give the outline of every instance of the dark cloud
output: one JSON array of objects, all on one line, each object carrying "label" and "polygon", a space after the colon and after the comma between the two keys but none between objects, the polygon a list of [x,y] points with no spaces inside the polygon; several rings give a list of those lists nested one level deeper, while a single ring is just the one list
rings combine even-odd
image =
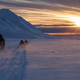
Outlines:
[{"label": "dark cloud", "polygon": [[[28,8],[37,8],[37,9],[49,9],[50,10],[60,11],[60,10],[72,10],[73,11],[73,10],[80,11],[80,9],[79,8],[73,8],[68,6],[74,6],[74,5],[77,5],[77,6],[80,7],[80,5],[78,6],[79,3],[80,3],[80,1],[77,0],[77,1],[75,1],[73,0],[73,3],[71,3],[72,0],[71,1],[68,1],[68,0],[44,0],[44,2],[43,1],[41,2],[41,0],[29,0],[29,1],[33,1],[29,3],[29,2],[27,2],[28,0],[25,0],[26,2],[22,1],[21,3],[20,1],[15,1],[13,2],[13,1],[9,1],[9,2],[8,1],[0,1],[0,5],[14,6],[13,7],[28,7]],[[54,3],[58,3],[58,4],[54,4]],[[44,3],[43,5],[42,3]],[[63,4],[63,5],[60,5]],[[38,1],[39,1],[39,2]],[[78,2],[77,2],[78,1]],[[75,3],[75,4],[74,3]],[[78,3],[78,4],[77,3]],[[65,5],[66,5],[66,6]]]},{"label": "dark cloud", "polygon": [[74,27],[70,27],[66,28],[62,27],[63,28],[38,28],[39,30],[45,33],[80,33],[80,28],[78,27],[79,28]]},{"label": "dark cloud", "polygon": [[[61,5],[63,5],[67,8],[68,5],[68,8],[75,8],[73,7],[78,8],[80,8],[80,0],[43,0],[45,1],[41,0],[29,0],[30,1],[36,2],[35,1],[37,2],[40,1],[38,2],[42,1],[42,2],[50,4],[54,6],[54,3],[57,3],[56,6],[57,7],[57,4]],[[27,1],[28,1],[28,0],[24,0]],[[59,7],[58,6],[58,8],[59,8]]]},{"label": "dark cloud", "polygon": [[49,6],[40,4],[37,4],[35,3],[36,4],[30,3],[25,2],[27,3],[24,2],[13,2],[15,3],[12,2],[0,1],[0,5],[4,5],[14,7],[26,7],[24,8],[28,7],[26,8],[31,8],[44,9],[56,9]]},{"label": "dark cloud", "polygon": [[53,27],[58,26],[62,26],[60,27],[65,26],[69,26],[67,27],[72,26],[76,26],[74,24],[70,25],[71,24],[58,24],[54,25],[34,25],[36,26],[40,26],[38,27],[42,26],[46,27],[44,26],[55,26]]},{"label": "dark cloud", "polygon": [[49,8],[49,6],[40,4],[35,3],[31,2],[33,3],[29,3],[25,2],[27,3],[23,2],[15,2],[17,1],[13,2],[0,1],[0,5],[5,5],[12,6],[16,7],[14,6],[19,7],[24,7],[37,8],[45,9]]},{"label": "dark cloud", "polygon": [[[74,7],[80,7],[80,0],[44,0],[46,2],[53,3],[57,3],[69,6],[74,6],[72,7],[76,6]],[[42,1],[43,1],[43,0],[42,0]]]}]

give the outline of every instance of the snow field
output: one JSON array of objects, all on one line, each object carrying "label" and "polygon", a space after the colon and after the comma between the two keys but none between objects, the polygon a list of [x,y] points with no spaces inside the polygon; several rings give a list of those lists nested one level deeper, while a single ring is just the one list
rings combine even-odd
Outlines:
[{"label": "snow field", "polygon": [[78,40],[74,40],[70,39],[72,40],[64,39],[51,39],[53,40],[49,39],[48,40],[44,39],[46,40],[34,40],[30,43],[31,45],[27,47],[27,60],[29,65],[27,65],[27,79],[30,80],[80,80],[80,41]]},{"label": "snow field", "polygon": [[[6,47],[6,52],[0,53],[0,80],[25,80],[26,76],[26,67],[28,63],[26,57],[26,52],[27,54],[26,50],[17,49],[13,46],[11,50],[10,47],[8,45],[10,45],[11,41],[9,44],[9,41],[7,46],[9,47],[7,49]],[[14,45],[14,42],[13,43]]]},{"label": "snow field", "polygon": [[0,80],[80,80],[80,42],[79,40],[57,39],[37,39],[27,40],[29,41],[29,45],[27,45],[25,49],[17,49],[17,47],[20,41],[20,39],[6,39],[6,53],[0,53]]}]

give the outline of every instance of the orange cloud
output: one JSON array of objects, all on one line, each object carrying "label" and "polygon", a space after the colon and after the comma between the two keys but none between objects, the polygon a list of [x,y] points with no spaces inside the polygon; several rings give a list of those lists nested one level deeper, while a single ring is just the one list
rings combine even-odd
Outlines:
[{"label": "orange cloud", "polygon": [[[3,0],[5,1],[0,1],[0,8],[7,8],[14,12],[15,13],[19,16],[23,17],[25,19],[35,25],[36,24],[45,24],[49,25],[60,24],[69,24],[73,25],[74,23],[68,18],[72,16],[76,17],[74,16],[78,16],[80,15],[80,11],[79,13],[80,9],[77,7],[72,7],[74,6],[70,7],[69,5],[62,4],[64,3],[63,1],[63,3],[56,0],[57,1],[53,0],[49,0],[51,1],[47,0],[41,1],[42,0],[35,1],[37,0],[28,0],[30,1],[26,0],[22,0],[24,1],[18,0],[11,0],[13,1],[9,0],[11,1],[7,0],[9,1],[5,0],[7,1]],[[59,0],[62,1],[64,0]],[[67,2],[65,3],[67,4]]]}]

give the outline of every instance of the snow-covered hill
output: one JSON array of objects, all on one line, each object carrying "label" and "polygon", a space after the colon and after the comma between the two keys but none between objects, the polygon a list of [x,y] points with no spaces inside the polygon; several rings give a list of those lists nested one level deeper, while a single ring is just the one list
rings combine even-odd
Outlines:
[{"label": "snow-covered hill", "polygon": [[8,9],[0,9],[0,35],[1,33],[4,37],[13,38],[26,38],[30,39],[35,38],[48,38],[51,36],[47,35],[46,35],[40,31],[34,26],[32,25],[28,22],[22,18],[18,16],[14,13],[12,12]]}]

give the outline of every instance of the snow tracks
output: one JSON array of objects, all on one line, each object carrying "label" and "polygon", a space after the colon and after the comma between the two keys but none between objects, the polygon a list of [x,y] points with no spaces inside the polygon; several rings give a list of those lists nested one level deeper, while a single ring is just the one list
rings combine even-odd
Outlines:
[{"label": "snow tracks", "polygon": [[[3,54],[0,54],[2,57],[1,56],[0,59],[0,80],[26,80],[26,73],[27,63],[26,54],[26,50],[12,50],[10,54],[9,55],[7,51],[3,56],[1,55]],[[6,57],[6,55],[7,55],[7,56]]]}]

